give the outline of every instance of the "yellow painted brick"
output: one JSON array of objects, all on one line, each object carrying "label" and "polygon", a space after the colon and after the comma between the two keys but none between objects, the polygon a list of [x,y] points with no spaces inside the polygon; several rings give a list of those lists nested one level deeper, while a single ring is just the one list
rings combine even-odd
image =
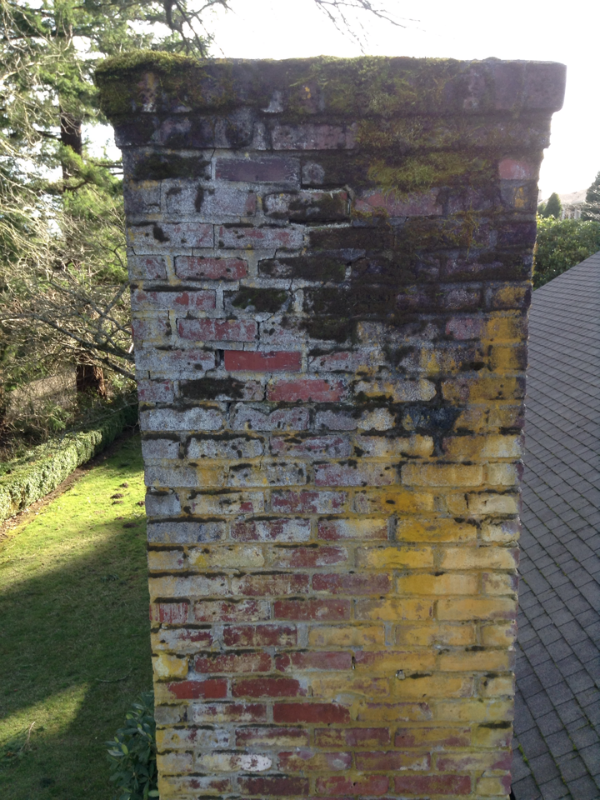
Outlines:
[{"label": "yellow painted brick", "polygon": [[441,671],[476,671],[507,670],[512,668],[514,652],[503,650],[488,650],[474,651],[466,650],[441,654],[439,658],[438,667]]},{"label": "yellow painted brick", "polygon": [[480,533],[482,541],[488,543],[509,544],[518,541],[520,533],[520,527],[517,520],[508,520],[504,522],[495,524],[489,523],[482,524]]},{"label": "yellow painted brick", "polygon": [[469,620],[481,619],[485,620],[502,619],[515,619],[517,608],[516,600],[505,598],[443,598],[437,601],[437,616],[439,620]]},{"label": "yellow painted brick", "polygon": [[483,482],[483,468],[478,465],[458,465],[409,463],[402,467],[402,483],[409,486],[453,487],[464,486],[480,486]]},{"label": "yellow painted brick", "polygon": [[384,396],[395,402],[405,402],[408,400],[420,399],[425,401],[430,400],[435,397],[436,391],[435,384],[428,380],[422,379],[415,381],[406,382],[402,380],[394,380],[362,381],[357,382],[354,388],[356,393],[362,393],[367,397],[380,398]]},{"label": "yellow painted brick", "polygon": [[432,752],[436,750],[452,747],[468,747],[471,742],[471,729],[465,726],[457,727],[444,726],[428,727],[411,726],[406,728],[400,728],[396,730],[396,736],[402,739],[402,747],[418,747]]},{"label": "yellow painted brick", "polygon": [[434,445],[432,437],[419,435],[415,435],[408,437],[399,437],[389,438],[385,436],[363,436],[355,437],[355,445],[363,451],[364,457],[397,457],[406,456],[427,458],[433,453]]},{"label": "yellow painted brick", "polygon": [[273,759],[267,755],[232,753],[208,753],[197,756],[195,764],[196,769],[203,772],[212,773],[244,771],[242,772],[259,773],[273,768]]},{"label": "yellow painted brick", "polygon": [[491,624],[483,624],[481,627],[481,640],[484,645],[489,646],[504,646],[508,647],[513,645],[516,639],[517,633],[517,627],[516,622],[510,622]]},{"label": "yellow painted brick", "polygon": [[507,786],[509,782],[504,778],[491,776],[493,777],[482,777],[478,779],[476,786],[476,795],[480,797],[487,797],[498,798],[498,800],[502,800],[507,797]]},{"label": "yellow painted brick", "polygon": [[404,699],[411,700],[437,698],[459,698],[470,697],[473,693],[474,683],[471,677],[434,674],[417,674],[401,679],[397,678],[391,682],[391,696],[396,700]]},{"label": "yellow painted brick", "polygon": [[[481,680],[480,687],[480,693],[482,697],[514,696],[515,682],[514,674],[511,673],[507,675],[487,676]],[[513,658],[512,663],[514,662],[514,655],[512,651],[510,654]]]},{"label": "yellow painted brick", "polygon": [[498,573],[484,573],[482,577],[482,590],[485,595],[490,596],[512,595],[517,592],[518,582],[517,576],[512,574]]},{"label": "yellow painted brick", "polygon": [[175,550],[150,550],[148,553],[148,567],[149,571],[171,571],[180,570],[186,568],[186,561],[184,552]]},{"label": "yellow painted brick", "polygon": [[517,568],[517,553],[515,549],[496,546],[468,547],[455,548],[451,547],[442,549],[441,560],[441,567],[445,569],[513,569]]},{"label": "yellow painted brick", "polygon": [[188,663],[187,658],[182,658],[162,652],[153,657],[153,662],[154,674],[158,679],[177,678],[185,678],[188,672]]},{"label": "yellow painted brick", "polygon": [[221,779],[215,780],[213,776],[163,776],[159,771],[158,780],[158,789],[161,800],[165,798],[176,798],[176,800],[192,800],[198,797],[200,792],[200,797],[222,797],[223,793],[223,784],[226,779]]},{"label": "yellow painted brick", "polygon": [[516,464],[512,463],[498,463],[494,464],[488,464],[485,471],[486,481],[489,486],[494,487],[512,487],[518,485],[519,481],[519,470]]},{"label": "yellow painted brick", "polygon": [[437,769],[454,772],[464,771],[479,772],[493,770],[505,771],[507,763],[510,764],[511,755],[507,749],[493,752],[473,752],[451,753],[439,753],[435,755],[435,760]]},{"label": "yellow painted brick", "polygon": [[478,533],[477,525],[466,522],[457,522],[453,519],[446,519],[441,518],[426,520],[399,520],[396,529],[396,540],[419,542],[424,541],[435,542],[461,542],[476,541]]},{"label": "yellow painted brick", "polygon": [[435,645],[458,646],[465,646],[475,644],[477,640],[477,631],[475,625],[471,623],[455,624],[430,622],[419,624],[401,624],[397,626],[395,640],[398,645],[431,646]]},{"label": "yellow painted brick", "polygon": [[412,514],[427,513],[435,510],[435,495],[428,492],[412,491],[398,486],[379,490],[373,489],[356,493],[354,502],[355,510],[359,514],[381,513],[392,514],[390,513]]},{"label": "yellow painted brick", "polygon": [[190,549],[189,554],[190,565],[198,569],[223,568],[247,568],[264,566],[265,560],[262,550],[259,546],[249,546],[239,545],[229,546],[218,545],[214,546]]},{"label": "yellow painted brick", "polygon": [[416,574],[397,577],[397,590],[399,594],[440,595],[466,595],[477,594],[479,589],[479,579],[477,574],[471,573],[448,573],[444,574]]},{"label": "yellow painted brick", "polygon": [[443,497],[443,502],[448,513],[454,516],[467,516],[469,512],[468,505],[468,496],[463,492],[459,493],[449,493]]},{"label": "yellow painted brick", "polygon": [[472,743],[474,747],[489,748],[500,748],[510,746],[512,738],[512,724],[509,722],[499,722],[475,726],[472,729]]},{"label": "yellow painted brick", "polygon": [[167,753],[157,753],[157,768],[160,775],[178,775],[192,772],[193,768],[193,757],[191,753],[171,752]]},{"label": "yellow painted brick", "polygon": [[512,341],[519,342],[525,339],[525,334],[524,321],[522,317],[509,315],[498,316],[493,315],[486,324],[481,338],[485,341]]},{"label": "yellow painted brick", "polygon": [[383,626],[367,625],[344,625],[340,626],[319,626],[311,628],[308,635],[309,647],[327,647],[331,646],[348,647],[366,647],[385,644],[385,630]]},{"label": "yellow painted brick", "polygon": [[399,569],[422,568],[432,567],[434,562],[433,548],[429,547],[415,547],[399,546],[397,547],[384,547],[358,548],[356,554],[357,566],[368,568]]},{"label": "yellow painted brick", "polygon": [[436,661],[436,655],[434,651],[422,649],[397,651],[388,650],[377,652],[367,652],[356,656],[356,662],[354,668],[357,673],[366,672],[371,675],[394,675],[399,671],[421,672],[434,669]]},{"label": "yellow painted brick", "polygon": [[312,696],[323,699],[336,699],[341,695],[355,694],[365,696],[369,698],[383,698],[389,696],[389,677],[374,677],[367,675],[359,676],[351,672],[326,675],[311,675],[307,680]]},{"label": "yellow painted brick", "polygon": [[467,502],[470,513],[478,515],[516,515],[519,511],[519,500],[518,495],[509,493],[503,494],[485,493],[479,494],[469,494]]},{"label": "yellow painted brick", "polygon": [[389,722],[393,723],[404,722],[414,722],[429,721],[433,718],[428,704],[424,702],[418,703],[414,702],[374,703],[365,702],[360,704],[356,708],[356,719],[361,722],[366,722],[379,724]]},{"label": "yellow painted brick", "polygon": [[512,699],[478,699],[450,700],[440,699],[435,702],[433,709],[434,718],[441,721],[479,723],[503,721],[512,721],[514,714],[514,703]]},{"label": "yellow painted brick", "polygon": [[511,458],[519,459],[522,455],[521,440],[519,436],[509,435],[498,435],[490,434],[485,436],[455,436],[444,439],[443,445],[445,454],[448,458],[469,460],[476,459]]},{"label": "yellow painted brick", "polygon": [[522,398],[524,394],[524,383],[522,379],[512,377],[496,375],[488,376],[480,375],[475,378],[454,378],[442,382],[442,393],[444,400],[457,403],[478,403],[488,401],[514,401]]},{"label": "yellow painted brick", "polygon": [[355,600],[355,618],[361,620],[391,621],[396,622],[402,620],[424,620],[432,618],[433,608],[432,602],[419,599],[370,599]]},{"label": "yellow painted brick", "polygon": [[489,358],[489,366],[490,370],[498,374],[509,373],[523,373],[523,363],[525,355],[523,345],[496,345],[491,348],[491,352]]},{"label": "yellow painted brick", "polygon": [[197,574],[199,575],[150,577],[149,582],[149,590],[151,598],[161,597],[178,598],[213,595],[224,596],[228,591],[226,577],[220,576]]}]

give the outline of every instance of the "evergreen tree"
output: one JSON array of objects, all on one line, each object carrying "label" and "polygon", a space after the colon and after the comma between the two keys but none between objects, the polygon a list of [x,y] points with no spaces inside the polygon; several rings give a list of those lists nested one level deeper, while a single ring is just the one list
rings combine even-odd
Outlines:
[{"label": "evergreen tree", "polygon": [[600,171],[589,188],[588,188],[586,196],[586,203],[581,216],[582,220],[590,220],[600,222]]},{"label": "evergreen tree", "polygon": [[560,219],[562,210],[562,204],[559,197],[557,193],[552,193],[545,206],[542,216],[546,218],[552,217],[556,219]]}]

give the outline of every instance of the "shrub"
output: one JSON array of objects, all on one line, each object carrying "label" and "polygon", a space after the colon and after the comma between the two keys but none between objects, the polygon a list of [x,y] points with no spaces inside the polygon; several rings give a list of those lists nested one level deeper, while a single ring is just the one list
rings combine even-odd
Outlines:
[{"label": "shrub", "polygon": [[3,463],[0,468],[0,520],[6,519],[23,510],[52,491],[78,467],[100,452],[109,444],[129,425],[135,424],[137,417],[137,406],[127,406],[115,411],[110,411],[103,421],[98,421],[93,428],[65,435],[59,440],[52,440],[35,448],[24,457]]},{"label": "shrub", "polygon": [[157,785],[155,721],[154,716],[154,697],[152,692],[144,692],[126,716],[127,724],[118,730],[114,740],[107,743],[111,775],[110,780],[116,785],[112,800],[146,800],[158,797]]},{"label": "shrub", "polygon": [[570,219],[558,220],[551,218],[538,218],[533,280],[534,288],[538,288],[596,252],[600,249],[600,222]]}]

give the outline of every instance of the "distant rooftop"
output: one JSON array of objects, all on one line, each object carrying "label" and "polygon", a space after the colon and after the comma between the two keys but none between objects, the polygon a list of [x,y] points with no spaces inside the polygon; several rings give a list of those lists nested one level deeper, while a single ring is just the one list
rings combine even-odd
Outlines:
[{"label": "distant rooftop", "polygon": [[525,460],[519,626],[513,791],[517,800],[599,800],[600,789],[600,252],[534,291],[530,317]]}]

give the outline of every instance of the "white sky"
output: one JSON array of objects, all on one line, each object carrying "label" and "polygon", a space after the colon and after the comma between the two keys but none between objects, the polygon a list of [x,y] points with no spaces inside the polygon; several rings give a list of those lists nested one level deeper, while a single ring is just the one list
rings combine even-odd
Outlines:
[{"label": "white sky", "polygon": [[[547,0],[408,0],[380,0],[400,22],[403,17],[417,20],[401,30],[364,13],[360,18],[369,31],[365,52],[372,55],[446,57],[465,59],[499,58],[556,61],[568,64],[567,88],[564,108],[553,116],[551,146],[546,152],[540,178],[540,187],[545,198],[554,191],[561,194],[587,188],[600,170],[600,94],[599,85],[600,47],[600,2],[596,0],[577,0],[573,4]],[[215,56],[275,59],[321,55],[357,56],[362,54],[359,46],[348,37],[338,33],[311,0],[230,0],[233,12],[217,13],[210,27],[216,37],[213,52]]]}]

